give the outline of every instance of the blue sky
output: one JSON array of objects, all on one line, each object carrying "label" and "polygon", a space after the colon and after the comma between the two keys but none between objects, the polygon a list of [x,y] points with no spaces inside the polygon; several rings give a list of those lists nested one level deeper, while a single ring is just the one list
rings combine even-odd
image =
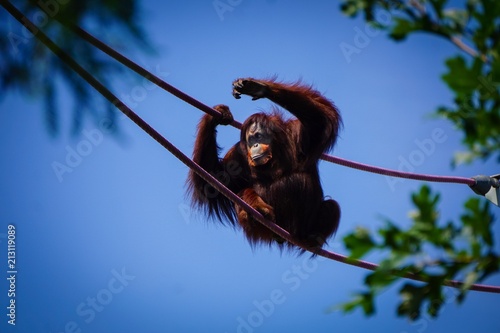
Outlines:
[{"label": "blue sky", "polygon": [[[12,92],[0,103],[0,185],[0,247],[1,269],[5,272],[7,225],[16,225],[18,280],[16,285],[17,321],[15,328],[6,325],[7,280],[0,280],[1,332],[266,332],[359,332],[377,329],[386,332],[499,332],[498,308],[500,300],[497,295],[470,292],[464,304],[456,305],[454,290],[447,290],[447,300],[437,321],[425,317],[413,323],[395,317],[398,288],[391,288],[377,300],[377,315],[367,319],[358,311],[352,314],[324,313],[331,306],[349,300],[353,292],[361,290],[366,271],[326,260],[297,257],[268,248],[251,249],[241,232],[206,221],[203,215],[191,210],[184,191],[188,169],[124,117],[119,124],[126,138],[121,141],[87,120],[79,137],[70,136],[71,100],[63,95],[60,99],[64,126],[59,137],[51,139],[44,124],[41,102]],[[444,59],[458,52],[453,46],[435,37],[417,35],[398,45],[368,29],[362,19],[348,19],[340,13],[337,1],[232,1],[231,10],[218,14],[211,0],[197,1],[143,2],[143,23],[158,51],[157,57],[131,52],[133,58],[175,86],[207,104],[227,104],[239,121],[271,105],[267,100],[234,99],[231,95],[231,82],[238,77],[268,77],[274,75],[289,81],[299,79],[312,84],[340,107],[345,127],[332,154],[364,163],[397,169],[403,161],[422,156],[413,166],[413,172],[465,176],[498,173],[498,165],[491,161],[450,169],[452,154],[461,149],[461,135],[447,122],[429,116],[437,106],[451,103],[451,95],[439,78],[445,72]],[[319,163],[324,192],[340,202],[343,216],[336,238],[331,240],[329,249],[342,252],[341,237],[358,226],[376,229],[384,215],[403,225],[409,225],[410,195],[422,183],[408,180],[395,182],[383,177],[323,162]],[[192,153],[196,124],[203,113],[144,81],[129,81],[116,77],[115,94],[128,96],[134,110],[188,155]],[[463,202],[473,193],[464,185],[432,184],[433,189],[441,192],[442,221],[457,219]],[[227,149],[240,137],[238,131],[230,127],[219,129],[219,143]],[[57,175],[53,168],[54,163],[66,164],[72,171]],[[435,142],[432,151],[423,152],[418,142]],[[104,27],[91,32],[104,39],[108,38]],[[356,52],[345,55],[346,44],[356,48]],[[499,285],[500,278],[492,277],[486,282]],[[1,21],[7,19],[5,12],[0,10]],[[21,29],[13,20],[11,29]],[[432,139],[437,130],[441,140]]]}]

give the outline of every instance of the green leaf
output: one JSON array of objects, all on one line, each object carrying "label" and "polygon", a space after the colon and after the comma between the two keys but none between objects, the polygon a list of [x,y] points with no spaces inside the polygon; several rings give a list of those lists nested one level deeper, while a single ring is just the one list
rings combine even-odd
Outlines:
[{"label": "green leaf", "polygon": [[384,239],[384,245],[394,249],[399,247],[398,242],[398,237],[402,230],[391,221],[387,219],[383,222],[385,222],[385,227],[378,230],[378,232]]},{"label": "green leaf", "polygon": [[478,88],[480,83],[478,79],[481,75],[481,71],[483,65],[481,59],[476,59],[473,63],[471,67],[468,67],[465,60],[461,55],[447,60],[446,65],[448,68],[448,72],[441,77],[449,87],[449,88],[453,90],[459,98],[464,98],[472,95],[474,91]]},{"label": "green leaf", "polygon": [[421,310],[426,300],[428,303],[427,312],[430,316],[435,317],[438,315],[439,310],[444,302],[444,297],[442,293],[442,285],[444,281],[444,276],[434,276],[429,279],[428,284],[421,286],[417,286],[408,282],[401,288],[400,293],[402,301],[398,307],[397,312],[398,316],[405,316],[413,320],[418,319],[421,314]]},{"label": "green leaf", "polygon": [[439,311],[444,302],[444,296],[442,292],[446,274],[444,275],[440,275],[431,277],[425,289],[425,296],[428,300],[428,304],[427,311],[428,314],[433,317],[437,317]]},{"label": "green leaf", "polygon": [[472,284],[476,283],[476,282],[478,279],[478,274],[476,271],[472,271],[468,273],[467,274],[463,285],[461,288],[462,291],[468,290]]},{"label": "green leaf", "polygon": [[446,4],[448,0],[430,0],[429,2],[433,8],[437,16],[440,18],[443,16],[443,8],[445,4]]},{"label": "green leaf", "polygon": [[479,272],[480,276],[478,277],[478,281],[482,281],[483,280],[487,277],[493,274],[498,272],[500,269],[500,257],[496,254],[491,252],[484,256],[483,256],[477,266],[476,270]]},{"label": "green leaf", "polygon": [[372,316],[375,312],[375,307],[373,301],[373,294],[367,292],[364,293],[360,293],[355,296],[352,301],[343,304],[339,307],[343,312],[348,313],[353,312],[356,308],[361,308],[366,316]]},{"label": "green leaf", "polygon": [[400,17],[395,17],[397,18],[394,18],[395,23],[390,32],[389,37],[396,41],[401,41],[405,39],[409,33],[421,29],[421,26],[413,21],[408,20]]},{"label": "green leaf", "polygon": [[397,309],[397,316],[405,316],[413,320],[420,318],[422,304],[425,298],[425,291],[424,287],[420,287],[413,285],[415,284],[407,283],[400,289],[400,294],[402,301]]},{"label": "green leaf", "polygon": [[[440,212],[438,205],[440,196],[427,186],[423,186],[410,197],[416,209],[410,213],[412,224],[407,229],[389,219],[376,232],[382,240],[375,244],[362,241],[362,234],[350,235],[346,242],[356,255],[361,256],[374,249],[379,250],[382,256],[379,268],[366,276],[364,283],[367,291],[348,304],[351,310],[360,306],[366,313],[373,309],[375,297],[398,279],[404,273],[420,274],[426,282],[413,284],[408,282],[400,289],[401,301],[397,309],[398,315],[416,319],[425,311],[432,317],[437,317],[444,302],[443,283],[447,280],[463,277],[464,283],[457,298],[458,303],[463,301],[471,285],[477,283],[500,271],[500,256],[494,252],[495,244],[492,229],[494,217],[486,200],[475,197],[465,202],[462,212],[457,213],[457,220],[441,224],[439,220]],[[463,8],[457,8],[447,0],[390,1],[380,0],[344,0],[346,12],[352,15],[363,12],[367,23],[371,23],[378,9],[389,10],[392,16],[392,22],[378,27],[389,31],[391,39],[399,41],[418,31],[429,33],[447,40],[459,47],[455,56],[446,60],[446,70],[441,78],[453,94],[453,105],[441,106],[436,113],[453,123],[463,134],[463,143],[467,150],[455,156],[455,163],[469,163],[496,155],[500,163],[500,114],[500,29],[498,25],[500,18],[500,0],[467,0]],[[476,50],[480,56],[474,57],[467,48]]]},{"label": "green leaf", "polygon": [[360,10],[362,9],[363,5],[363,1],[357,0],[349,0],[343,2],[340,7],[342,12],[346,15],[350,17],[355,17]]},{"label": "green leaf", "polygon": [[343,238],[345,246],[350,252],[350,258],[360,258],[370,251],[376,247],[376,244],[371,237],[369,230],[361,227],[357,227],[353,233],[347,235]]},{"label": "green leaf", "polygon": [[458,34],[463,34],[465,28],[469,19],[469,15],[466,10],[454,8],[450,8],[442,11],[443,17],[447,22],[448,25],[447,30],[450,30],[451,33]]},{"label": "green leaf", "polygon": [[412,200],[418,210],[413,216],[414,222],[418,224],[421,223],[420,228],[425,228],[427,229],[434,226],[439,214],[438,213],[436,207],[438,202],[440,198],[439,194],[432,194],[429,186],[423,185],[418,193],[412,194]]},{"label": "green leaf", "polygon": [[356,296],[350,301],[342,304],[338,307],[334,307],[330,308],[327,312],[332,312],[338,309],[338,308],[345,313],[349,313],[354,311],[357,308],[361,306],[362,298],[358,296]]},{"label": "green leaf", "polygon": [[495,217],[489,212],[489,202],[485,200],[481,200],[477,198],[472,198],[465,203],[466,213],[461,216],[461,220],[463,224],[471,233],[471,243],[475,244],[481,241],[485,243],[488,247],[493,247],[494,243],[493,236],[491,228]]},{"label": "green leaf", "polygon": [[[123,67],[109,57],[104,57],[100,51],[72,33],[63,25],[72,24],[83,27],[96,26],[108,26],[105,42],[122,52],[125,48],[129,50],[136,50],[145,55],[153,50],[141,23],[140,4],[137,0],[103,0],[101,1],[63,1],[59,2],[25,1],[16,1],[27,18],[43,17],[42,29],[61,47],[105,85],[111,88],[109,83],[111,79],[122,80]],[[85,84],[73,71],[38,42],[25,43],[27,37],[19,35],[22,28],[12,18],[12,24],[0,24],[0,85],[3,93],[16,90],[31,97],[39,98],[45,102],[44,109],[48,132],[53,135],[59,134],[62,128],[58,109],[72,109],[67,105],[62,108],[59,102],[60,91],[69,92],[74,100],[73,134],[80,135],[86,116],[98,123],[102,120],[108,120],[107,114],[100,111],[108,108],[108,102],[96,94],[90,85]],[[14,37],[11,52],[6,49],[4,43]]]},{"label": "green leaf", "polygon": [[390,271],[385,271],[377,270],[372,273],[367,275],[365,279],[365,285],[369,286],[372,291],[377,291],[382,289],[390,285],[400,278],[396,276]]}]

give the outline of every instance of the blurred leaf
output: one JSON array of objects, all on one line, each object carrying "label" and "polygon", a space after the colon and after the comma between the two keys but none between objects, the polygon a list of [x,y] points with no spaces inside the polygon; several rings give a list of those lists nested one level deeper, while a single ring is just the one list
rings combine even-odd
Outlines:
[{"label": "blurred leaf", "polygon": [[[500,0],[469,0],[460,8],[446,0],[412,1],[356,0],[344,0],[341,6],[350,17],[355,16],[360,12],[364,14],[365,20],[373,26],[387,31],[390,38],[400,41],[417,32],[424,32],[446,39],[472,60],[466,59],[461,54],[446,60],[447,71],[442,77],[454,95],[454,107],[442,106],[437,109],[436,114],[449,120],[464,133],[463,143],[469,151],[456,155],[452,162],[453,166],[463,163],[470,163],[477,159],[485,160],[495,155],[500,164],[500,126],[494,126],[500,122],[500,24]],[[390,22],[376,22],[376,12],[381,10],[388,11],[391,16]]]},{"label": "blurred leaf", "polygon": [[345,15],[353,17],[358,13],[358,11],[362,9],[363,5],[363,1],[353,0],[347,0],[349,1],[344,1],[341,5],[341,10]]},{"label": "blurred leaf", "polygon": [[[420,317],[425,308],[427,313],[433,317],[437,316],[444,301],[442,289],[445,281],[455,279],[459,276],[465,276],[464,284],[457,298],[458,302],[463,301],[470,286],[499,271],[500,267],[500,258],[491,251],[494,243],[491,229],[494,218],[491,213],[488,201],[475,198],[469,199],[464,205],[465,212],[460,217],[462,224],[458,225],[450,220],[446,223],[439,223],[439,214],[438,205],[441,195],[432,191],[429,186],[423,185],[419,190],[413,193],[411,197],[416,210],[410,215],[413,222],[408,228],[401,228],[389,219],[384,219],[384,224],[377,232],[381,237],[381,242],[377,243],[367,229],[357,227],[355,232],[346,236],[344,242],[351,255],[355,254],[360,257],[369,251],[378,250],[384,254],[376,270],[366,275],[364,283],[366,291],[358,294],[354,300],[344,303],[340,308],[344,311],[350,311],[361,306],[366,316],[374,314],[375,297],[408,273],[419,275],[423,282],[419,284],[407,283],[400,289],[401,302],[397,309],[397,314],[414,320]],[[425,253],[429,249],[440,256],[435,260]]]},{"label": "blurred leaf", "polygon": [[372,250],[376,245],[370,235],[369,231],[366,229],[357,227],[354,232],[345,236],[343,240],[346,248],[350,250],[350,258],[360,258],[364,256],[368,252]]},{"label": "blurred leaf", "polygon": [[444,74],[442,78],[457,95],[462,98],[472,95],[473,91],[478,87],[479,83],[478,78],[480,77],[482,64],[480,60],[476,60],[472,66],[468,67],[465,60],[461,55],[447,60],[446,65],[448,69],[448,73]]},{"label": "blurred leaf", "polygon": [[372,273],[368,274],[365,279],[365,284],[372,290],[377,291],[387,287],[399,279],[392,271],[377,270]]},{"label": "blurred leaf", "polygon": [[[481,201],[477,198],[472,198],[465,203],[466,213],[461,216],[461,220],[466,230],[470,230],[472,237],[477,240],[474,244],[481,241],[489,247],[493,247],[493,235],[491,229],[494,217],[489,211],[489,202],[485,200]],[[476,256],[481,255],[478,252]]]},{"label": "blurred leaf", "polygon": [[[400,41],[417,32],[429,33],[447,40],[455,45],[460,53],[446,60],[446,71],[442,76],[443,81],[454,95],[451,105],[437,107],[436,114],[450,121],[463,135],[463,143],[467,150],[456,154],[452,166],[473,162],[478,159],[485,160],[495,155],[500,164],[500,81],[500,0],[469,0],[460,8],[446,0],[387,1],[381,0],[344,0],[342,7],[345,13],[352,17],[362,12],[366,21],[376,27],[387,30],[390,38]],[[494,251],[494,236],[492,229],[494,218],[487,200],[474,197],[465,203],[458,222],[448,221],[444,224],[439,221],[439,193],[433,193],[429,186],[422,186],[419,191],[412,194],[411,199],[415,208],[410,215],[413,224],[407,228],[402,228],[389,219],[384,219],[384,225],[375,233],[382,238],[379,244],[362,242],[360,236],[350,235],[346,240],[346,248],[360,257],[372,249],[381,253],[380,267],[372,273],[367,274],[365,281],[366,292],[350,303],[351,308],[368,304],[374,306],[373,298],[384,289],[399,279],[404,273],[418,273],[424,282],[417,284],[406,282],[400,290],[401,302],[397,309],[397,315],[417,319],[427,305],[427,313],[433,317],[437,316],[444,301],[442,290],[444,281],[464,277],[464,284],[456,299],[459,303],[464,300],[470,286],[500,271],[500,258]],[[390,11],[392,21],[373,25],[378,10]],[[371,235],[362,235],[367,239],[374,240]],[[370,315],[376,311],[371,308]]]},{"label": "blurred leaf", "polygon": [[[72,133],[80,134],[84,118],[88,117],[97,123],[110,115],[106,113],[107,103],[87,84],[70,70],[34,37],[23,32],[25,28],[13,18],[6,14],[8,22],[0,25],[0,87],[5,93],[11,90],[17,90],[31,97],[40,98],[43,102],[48,132],[56,135],[60,130],[60,126],[57,100],[62,89],[68,89],[73,96],[74,106]],[[100,51],[74,35],[56,20],[80,26],[97,36],[107,34],[106,38],[99,37],[108,43],[120,41],[120,45],[111,45],[123,51],[123,46],[147,52],[151,51],[148,40],[139,23],[140,11],[137,0],[102,0],[51,2],[28,0],[20,0],[15,3],[29,19],[46,10],[47,22],[40,28],[77,61],[94,75],[104,84],[109,87],[110,79],[122,72],[123,68],[115,61],[104,55]],[[97,35],[94,27],[106,26]]]},{"label": "blurred leaf", "polygon": [[[439,194],[432,194],[429,186],[425,185],[421,187],[420,192],[412,194],[412,200],[417,209],[417,213],[412,217],[415,223],[435,225],[435,223],[438,217],[438,213],[436,209],[436,206],[440,198]],[[426,228],[423,225],[422,228]]]},{"label": "blurred leaf", "polygon": [[378,232],[383,238],[383,242],[385,246],[390,248],[396,250],[396,249],[401,250],[402,246],[400,237],[401,231],[396,225],[389,220],[385,220],[385,227],[378,230]]},{"label": "blurred leaf", "polygon": [[500,257],[496,254],[492,252],[491,252],[484,256],[483,256],[477,266],[476,271],[478,272],[479,276],[476,281],[482,281],[489,276],[493,274],[498,272],[500,269]]},{"label": "blurred leaf", "polygon": [[373,295],[370,293],[360,293],[355,295],[350,302],[345,303],[340,306],[340,308],[343,312],[348,313],[352,312],[358,308],[362,309],[364,314],[368,316],[375,314],[375,308],[373,302]]},{"label": "blurred leaf", "polygon": [[401,41],[405,39],[410,33],[418,30],[421,29],[421,25],[415,22],[402,18],[396,17],[394,20],[395,23],[391,30],[390,29],[389,37],[395,40],[396,41]]},{"label": "blurred leaf", "polygon": [[443,9],[448,0],[430,0],[429,2],[431,6],[432,6],[434,11],[438,17],[442,17]]},{"label": "blurred leaf", "polygon": [[472,284],[476,283],[476,282],[478,279],[478,273],[474,271],[470,271],[472,272],[467,273],[465,278],[463,287],[460,289],[464,290],[468,290]]},{"label": "blurred leaf", "polygon": [[421,286],[417,286],[411,283],[407,283],[400,289],[400,293],[402,301],[398,307],[397,312],[398,316],[405,316],[412,320],[416,320],[420,317],[425,301],[427,304],[427,313],[432,317],[437,317],[439,310],[444,302],[444,298],[442,292],[442,283],[445,281],[440,277],[431,277],[428,283]]},{"label": "blurred leaf", "polygon": [[469,13],[464,9],[450,8],[443,11],[442,10],[443,18],[447,20],[450,32],[451,33],[463,34],[469,19]]},{"label": "blurred leaf", "polygon": [[413,320],[417,319],[420,316],[422,304],[425,298],[424,287],[418,287],[410,283],[406,283],[400,290],[400,294],[402,301],[397,309],[397,316],[405,316]]}]

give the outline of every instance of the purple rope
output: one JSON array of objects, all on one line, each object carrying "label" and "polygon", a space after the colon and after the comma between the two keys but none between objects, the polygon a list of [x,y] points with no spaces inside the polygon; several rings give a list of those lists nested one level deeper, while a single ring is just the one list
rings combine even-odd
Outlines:
[{"label": "purple rope", "polygon": [[[7,0],[0,3],[7,11],[30,31],[55,54],[86,81],[104,97],[155,140],[165,148],[183,163],[195,172],[212,186],[247,212],[254,218],[278,235],[289,242],[297,246],[305,249],[311,251],[295,241],[287,231],[270,221],[266,219],[257,211],[192,160],[147,123],[129,108],[102,84],[83,68],[72,58],[60,48],[10,3]],[[318,250],[314,249],[313,252],[324,257],[347,264],[371,270],[376,270],[378,265],[366,261],[351,259],[345,256],[322,249]],[[495,293],[500,293],[500,286],[494,286],[478,284],[472,284],[469,289],[479,291]],[[427,280],[423,276],[409,273],[399,274],[396,272],[395,274],[406,278],[424,282]],[[461,281],[449,280],[444,283],[445,285],[458,288],[464,285]]]},{"label": "purple rope", "polygon": [[325,154],[323,154],[322,158],[327,161],[352,168],[388,176],[418,180],[425,181],[437,182],[446,183],[452,183],[465,184],[470,186],[475,185],[476,181],[474,179],[470,178],[447,176],[443,176],[420,174],[411,173],[393,170],[380,167],[373,166],[340,158]]},{"label": "purple rope", "polygon": [[[221,117],[220,112],[199,101],[176,88],[144,68],[129,59],[76,25],[69,24],[61,22],[79,36],[124,65],[134,71],[139,75],[149,80],[168,92],[198,109],[215,117]],[[332,156],[324,153],[321,158],[326,161],[352,168],[358,169],[364,171],[395,177],[434,182],[454,183],[465,184],[470,186],[475,184],[475,180],[471,178],[443,176],[428,175],[403,172],[364,164]],[[235,120],[231,125],[236,128],[241,129],[241,123]]]},{"label": "purple rope", "polygon": [[[168,83],[146,69],[129,59],[106,44],[79,27],[75,25],[59,20],[60,23],[64,25],[76,34],[103,52],[116,60],[135,72],[139,75],[145,78],[171,94],[200,110],[215,117],[221,117],[221,113],[218,111],[194,98],[173,86]],[[241,128],[242,124],[238,121],[234,121],[230,124],[236,128]]]}]

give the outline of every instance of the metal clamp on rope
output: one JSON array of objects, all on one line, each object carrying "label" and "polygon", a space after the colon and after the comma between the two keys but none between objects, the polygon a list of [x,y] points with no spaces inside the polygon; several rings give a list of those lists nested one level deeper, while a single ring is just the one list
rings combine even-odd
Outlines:
[{"label": "metal clamp on rope", "polygon": [[470,185],[471,189],[477,194],[485,196],[487,199],[499,207],[500,189],[500,174],[496,175],[491,176],[480,175],[472,178],[476,181],[474,185]]}]

